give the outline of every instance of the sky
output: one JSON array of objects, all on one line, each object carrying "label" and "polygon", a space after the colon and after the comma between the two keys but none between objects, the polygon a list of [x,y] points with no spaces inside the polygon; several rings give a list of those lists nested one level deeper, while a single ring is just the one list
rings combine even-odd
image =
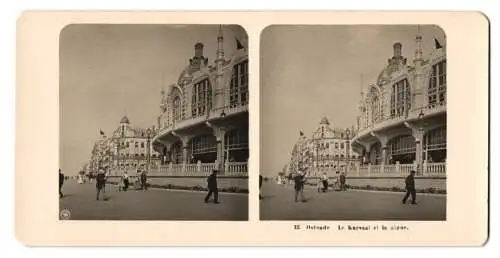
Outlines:
[{"label": "sky", "polygon": [[445,34],[438,26],[428,25],[417,26],[413,25],[339,25],[333,26],[329,25],[295,26],[279,25],[266,28],[261,35],[260,80],[261,123],[260,128],[261,141],[260,150],[261,174],[272,176],[280,172],[289,160],[292,149],[299,137],[299,132],[303,131],[307,137],[311,137],[312,133],[318,128],[321,117],[327,117],[331,128],[349,128],[356,126],[357,108],[360,98],[361,89],[375,82],[379,74],[387,64],[387,60],[393,56],[393,44],[399,41],[402,45],[402,55],[408,58],[408,64],[412,62],[415,49],[415,37],[419,29],[423,39],[423,55],[430,52],[435,48],[434,38],[445,44]]},{"label": "sky", "polygon": [[[99,131],[103,130],[108,137],[117,128],[122,117],[126,115],[133,126],[147,128],[157,124],[157,118],[160,113],[160,96],[161,88],[177,82],[179,75],[188,64],[189,60],[194,54],[194,43],[201,42],[205,45],[204,56],[209,58],[211,64],[215,58],[217,45],[217,25],[123,25],[80,24],[66,26],[60,33],[60,90],[59,94],[60,114],[60,167],[68,175],[75,175],[89,159],[94,142],[100,138]],[[222,26],[223,31],[225,55],[229,58],[236,48],[236,38],[246,47],[248,43],[246,32],[240,26]]]}]

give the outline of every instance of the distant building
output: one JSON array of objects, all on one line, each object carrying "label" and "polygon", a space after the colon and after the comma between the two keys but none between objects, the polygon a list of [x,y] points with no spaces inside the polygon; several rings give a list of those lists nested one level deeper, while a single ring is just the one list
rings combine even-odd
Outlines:
[{"label": "distant building", "polygon": [[249,140],[248,106],[249,102],[248,79],[248,53],[246,48],[237,40],[237,48],[234,54],[228,58],[224,54],[224,40],[221,26],[219,26],[218,35],[213,38],[217,40],[216,58],[212,64],[204,54],[204,43],[195,43],[194,48],[194,54],[176,82],[171,84],[167,89],[162,91],[160,108],[161,113],[158,119],[159,130],[153,141],[153,148],[161,154],[163,164],[184,164],[207,163],[213,164],[220,169],[224,169],[224,164],[232,162],[246,163],[249,156],[248,146]]},{"label": "distant building", "polygon": [[141,168],[146,169],[148,162],[150,168],[158,168],[161,158],[160,154],[152,148],[151,140],[158,130],[153,127],[148,129],[140,128],[132,126],[128,118],[125,116],[120,120],[120,124],[113,132],[110,138],[101,133],[102,138],[94,144],[90,163],[93,171],[96,172],[99,167],[108,167],[114,170],[135,170]]},{"label": "distant building", "polygon": [[312,134],[311,138],[307,138],[305,135],[301,134],[297,142],[292,149],[291,158],[288,168],[288,173],[295,173],[299,169],[305,169],[309,175],[319,175],[325,173],[331,174],[337,171],[344,172],[349,168],[355,166],[360,159],[359,155],[350,149],[350,142],[352,135],[353,128],[349,129],[330,128],[330,123],[325,116],[320,122],[318,129]]},{"label": "distant building", "polygon": [[407,58],[401,55],[403,46],[398,42],[393,45],[394,54],[388,61],[387,65],[380,73],[376,82],[372,84],[362,93],[359,105],[358,131],[351,141],[352,147],[363,155],[364,164],[407,164],[412,163],[417,164],[437,162],[444,162],[446,158],[446,65],[446,47],[435,39],[435,49],[425,57],[422,52],[422,36],[417,34],[415,54],[412,63],[407,62]]}]

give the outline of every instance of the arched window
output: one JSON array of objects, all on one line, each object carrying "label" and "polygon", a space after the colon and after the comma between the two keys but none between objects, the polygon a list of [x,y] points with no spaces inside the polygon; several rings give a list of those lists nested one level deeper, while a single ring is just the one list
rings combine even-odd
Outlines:
[{"label": "arched window", "polygon": [[210,110],[212,105],[212,91],[211,86],[208,79],[205,79],[193,85],[192,91],[191,112],[192,116],[195,117],[200,116],[206,114],[206,112]]},{"label": "arched window", "polygon": [[244,105],[248,104],[248,60],[243,61],[233,66],[233,71],[230,86],[230,107],[235,107],[240,105]]},{"label": "arched window", "polygon": [[444,60],[439,62],[432,66],[431,74],[429,79],[428,92],[428,100],[429,108],[435,107],[437,105],[443,105],[446,101],[446,60]]},{"label": "arched window", "polygon": [[372,124],[374,124],[381,120],[380,99],[375,89],[372,89],[371,104],[371,120]]},{"label": "arched window", "polygon": [[175,96],[173,100],[173,119],[174,121],[178,121],[181,120],[181,100],[179,96]]},{"label": "arched window", "polygon": [[407,79],[404,79],[392,85],[391,102],[391,117],[396,117],[405,116],[411,107],[411,95],[410,86]]}]

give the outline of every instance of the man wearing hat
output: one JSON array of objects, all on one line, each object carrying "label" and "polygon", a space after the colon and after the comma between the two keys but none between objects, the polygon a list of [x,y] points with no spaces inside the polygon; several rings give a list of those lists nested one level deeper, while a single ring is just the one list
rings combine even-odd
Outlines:
[{"label": "man wearing hat", "polygon": [[204,199],[205,203],[208,203],[208,200],[211,196],[213,192],[214,195],[214,203],[218,204],[219,203],[218,199],[218,195],[217,176],[218,170],[214,169],[212,172],[212,173],[207,179],[208,187],[208,193]]},{"label": "man wearing hat", "polygon": [[106,176],[105,172],[103,168],[98,169],[98,173],[96,179],[96,185],[97,195],[96,200],[99,200],[100,193],[102,192],[102,198],[105,199],[105,194],[104,190],[106,181]]},{"label": "man wearing hat", "polygon": [[412,169],[410,175],[408,175],[405,181],[405,184],[406,194],[403,199],[401,203],[405,204],[407,200],[411,193],[412,200],[412,204],[417,204],[416,201],[416,196],[415,181],[414,179],[415,171],[413,170]]}]

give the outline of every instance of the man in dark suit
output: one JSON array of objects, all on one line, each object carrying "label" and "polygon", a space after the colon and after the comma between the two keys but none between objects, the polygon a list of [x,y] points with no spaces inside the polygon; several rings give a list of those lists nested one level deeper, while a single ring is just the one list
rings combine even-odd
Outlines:
[{"label": "man in dark suit", "polygon": [[140,175],[141,189],[143,190],[147,190],[147,175],[145,170],[143,170]]},{"label": "man in dark suit", "polygon": [[65,181],[65,177],[60,168],[59,171],[59,194],[61,199],[63,196],[63,194],[61,190],[64,182]]},{"label": "man in dark suit", "polygon": [[346,184],[345,186],[346,180],[346,178],[343,172],[342,172],[339,179],[340,183],[340,187],[341,191],[345,191],[346,189]]},{"label": "man in dark suit", "polygon": [[295,192],[295,202],[298,202],[298,197],[300,193],[301,200],[302,202],[306,202],[303,191],[304,187],[305,179],[305,173],[301,171],[300,170],[294,178],[295,186],[294,184]]},{"label": "man in dark suit", "polygon": [[411,194],[412,200],[412,204],[417,204],[416,201],[416,193],[414,175],[415,175],[415,171],[412,170],[410,174],[411,175],[408,175],[405,181],[406,194],[403,199],[402,202],[404,205]]},{"label": "man in dark suit", "polygon": [[105,199],[105,194],[104,190],[106,182],[106,177],[104,169],[100,168],[96,177],[96,187],[97,195],[96,200],[99,200],[100,193],[102,192],[102,198]]},{"label": "man in dark suit", "polygon": [[214,203],[218,204],[219,203],[218,199],[218,195],[217,176],[217,170],[213,170],[211,175],[207,178],[208,188],[208,193],[205,198],[205,203],[208,203],[208,200],[211,196],[213,192],[214,195]]}]

